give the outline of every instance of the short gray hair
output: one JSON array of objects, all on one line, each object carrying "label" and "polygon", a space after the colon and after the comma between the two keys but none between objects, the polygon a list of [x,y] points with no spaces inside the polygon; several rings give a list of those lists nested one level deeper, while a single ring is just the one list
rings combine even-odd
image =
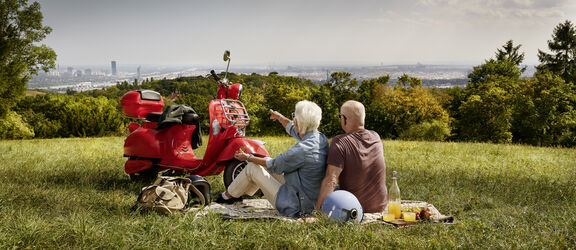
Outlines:
[{"label": "short gray hair", "polygon": [[357,101],[353,100],[347,100],[341,107],[341,112],[344,113],[349,122],[357,123],[355,124],[357,125],[364,126],[365,120],[365,108],[363,104]]},{"label": "short gray hair", "polygon": [[318,127],[319,127],[322,116],[322,111],[320,107],[315,103],[310,101],[305,100],[297,103],[295,107],[295,119],[297,119],[299,131],[301,133],[307,134],[309,132],[313,131],[317,131]]}]

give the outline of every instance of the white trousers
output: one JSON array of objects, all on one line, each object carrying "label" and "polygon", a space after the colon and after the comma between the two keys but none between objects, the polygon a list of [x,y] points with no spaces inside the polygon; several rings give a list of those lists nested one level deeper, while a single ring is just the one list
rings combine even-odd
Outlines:
[{"label": "white trousers", "polygon": [[275,203],[280,186],[284,183],[284,179],[283,175],[274,174],[269,172],[262,166],[249,162],[243,170],[237,176],[227,189],[228,193],[235,197],[240,197],[244,195],[252,196],[260,189],[263,193],[265,197],[272,205],[275,209]]}]

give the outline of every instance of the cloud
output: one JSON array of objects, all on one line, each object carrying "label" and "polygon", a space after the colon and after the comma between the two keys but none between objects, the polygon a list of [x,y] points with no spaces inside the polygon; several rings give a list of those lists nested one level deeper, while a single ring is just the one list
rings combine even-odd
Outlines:
[{"label": "cloud", "polygon": [[[461,1],[459,0],[419,0],[419,4],[426,6],[437,6],[442,7],[458,5]],[[464,2],[465,4],[465,1]]]},{"label": "cloud", "polygon": [[565,16],[565,14],[563,11],[555,9],[536,10],[530,9],[518,9],[514,10],[510,10],[508,15],[513,16],[519,18],[560,18]]},{"label": "cloud", "polygon": [[381,10],[378,16],[372,17],[365,17],[360,19],[361,22],[372,23],[390,24],[399,25],[403,24],[424,26],[431,25],[442,25],[450,23],[446,20],[437,18],[429,16],[421,11],[417,10],[413,10],[405,12],[401,11]]},{"label": "cloud", "polygon": [[573,0],[559,0],[555,1],[535,0],[470,0],[466,1],[454,0],[418,0],[419,5],[441,13],[447,13],[455,15],[468,16],[484,19],[516,19],[539,18],[562,18],[567,16],[566,10],[575,7]]}]

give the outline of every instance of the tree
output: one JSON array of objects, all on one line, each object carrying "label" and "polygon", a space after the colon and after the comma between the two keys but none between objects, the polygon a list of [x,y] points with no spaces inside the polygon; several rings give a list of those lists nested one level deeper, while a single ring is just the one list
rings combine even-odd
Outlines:
[{"label": "tree", "polygon": [[387,85],[390,79],[390,75],[387,75],[376,78],[369,79],[367,80],[363,80],[361,84],[358,89],[359,99],[360,102],[365,103],[371,103],[374,95],[374,90],[376,86],[381,85]]},{"label": "tree", "polygon": [[515,97],[515,108],[513,116],[512,131],[514,142],[527,143],[540,146],[560,145],[567,146],[575,146],[573,141],[576,141],[576,94],[573,90],[574,87],[572,83],[567,83],[558,76],[546,72],[544,73],[537,73],[533,78],[525,80],[521,82]]},{"label": "tree", "polygon": [[352,90],[357,87],[358,83],[358,82],[355,78],[351,78],[352,74],[348,72],[334,72],[330,75],[331,79],[330,78],[329,82],[331,86],[338,90]]},{"label": "tree", "polygon": [[566,20],[565,22],[558,25],[555,28],[552,35],[552,40],[548,40],[548,48],[554,53],[548,54],[538,49],[538,57],[541,64],[536,68],[540,71],[547,70],[562,77],[567,82],[576,83],[576,28],[570,21]]},{"label": "tree", "polygon": [[453,104],[449,108],[454,118],[456,118],[455,127],[456,138],[472,141],[511,142],[512,138],[512,133],[510,132],[514,107],[512,103],[513,96],[517,89],[517,85],[520,80],[520,76],[524,70],[518,67],[524,59],[524,53],[519,54],[520,45],[514,47],[512,39],[495,52],[496,59],[492,59],[486,60],[484,64],[474,67],[472,72],[468,75],[470,81],[463,92],[455,91],[453,96],[455,99]]},{"label": "tree", "polygon": [[502,46],[502,49],[497,49],[497,52],[495,53],[496,59],[485,60],[485,63],[481,65],[473,67],[473,71],[468,76],[470,82],[466,88],[477,88],[480,83],[489,81],[494,78],[502,76],[517,80],[527,67],[519,68],[519,66],[522,62],[524,58],[524,53],[517,52],[522,45],[514,46],[512,40],[509,40],[506,44]]},{"label": "tree", "polygon": [[512,62],[507,60],[501,61],[490,59],[491,60],[486,60],[484,64],[477,66],[473,67],[473,71],[468,75],[470,82],[466,88],[477,88],[479,84],[489,81],[494,78],[503,76],[512,79],[519,79],[521,74],[521,70]]},{"label": "tree", "polygon": [[41,25],[43,17],[40,9],[40,4],[36,2],[29,5],[27,0],[4,0],[0,2],[0,118],[4,118],[8,112],[23,95],[28,81],[33,74],[37,74],[39,70],[47,71],[55,65],[56,54],[53,50],[45,45],[37,45],[37,43],[43,40],[51,31],[50,27]]},{"label": "tree", "polygon": [[324,85],[319,88],[314,89],[311,96],[312,101],[314,102],[322,108],[322,118],[319,129],[321,132],[328,136],[333,136],[343,133],[340,125],[340,120],[337,115],[339,111],[341,105],[345,100],[343,101],[335,96],[335,91],[329,86]]},{"label": "tree", "polygon": [[415,87],[422,86],[422,82],[421,79],[415,77],[411,77],[407,74],[403,74],[402,76],[398,78],[397,84],[401,86],[406,86]]},{"label": "tree", "polygon": [[[370,103],[365,103],[367,112],[365,127],[377,131],[383,138],[396,138],[404,133],[414,126],[420,124],[437,120],[447,125],[451,122],[448,113],[433,94],[431,90],[420,86],[403,87],[402,85],[390,86],[382,84],[375,85],[373,99]],[[418,78],[414,78],[406,75],[405,79],[413,79],[407,80],[408,84],[417,82]]]},{"label": "tree", "polygon": [[[496,56],[496,60],[501,62],[508,61],[509,61],[515,65],[518,66],[523,62],[525,53],[519,53],[519,49],[522,45],[514,46],[513,44],[513,40],[509,40],[506,44],[502,46],[502,49],[497,49]],[[526,66],[524,66],[524,67],[520,69],[522,73],[526,70]]]},{"label": "tree", "polygon": [[510,97],[507,91],[499,87],[497,83],[493,82],[488,82],[474,94],[470,95],[462,104],[459,108],[459,112],[462,117],[456,122],[459,129],[459,137],[468,141],[495,142],[495,143],[510,142],[512,138],[510,130],[511,126],[512,112],[510,105],[508,104]]}]

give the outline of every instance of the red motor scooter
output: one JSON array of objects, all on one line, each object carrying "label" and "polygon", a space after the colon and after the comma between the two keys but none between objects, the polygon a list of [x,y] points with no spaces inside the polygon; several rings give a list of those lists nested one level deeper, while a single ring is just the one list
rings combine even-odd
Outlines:
[{"label": "red motor scooter", "polygon": [[210,120],[210,130],[208,143],[203,159],[196,157],[193,150],[202,145],[202,140],[198,116],[191,108],[181,105],[171,105],[161,112],[164,106],[163,98],[158,92],[147,90],[137,90],[126,93],[121,100],[123,111],[127,116],[143,119],[140,123],[131,123],[129,127],[130,135],[126,138],[124,146],[124,156],[129,158],[125,164],[125,172],[130,175],[132,180],[154,180],[160,171],[169,170],[175,174],[217,175],[224,171],[224,183],[226,188],[245,166],[246,162],[239,161],[234,158],[234,154],[238,149],[262,157],[270,156],[262,142],[245,138],[245,130],[251,121],[244,105],[239,99],[241,95],[242,85],[228,83],[227,76],[230,60],[230,52],[226,51],[224,55],[224,61],[228,61],[225,77],[221,80],[212,69],[211,74],[220,86],[217,95],[208,105]]}]

